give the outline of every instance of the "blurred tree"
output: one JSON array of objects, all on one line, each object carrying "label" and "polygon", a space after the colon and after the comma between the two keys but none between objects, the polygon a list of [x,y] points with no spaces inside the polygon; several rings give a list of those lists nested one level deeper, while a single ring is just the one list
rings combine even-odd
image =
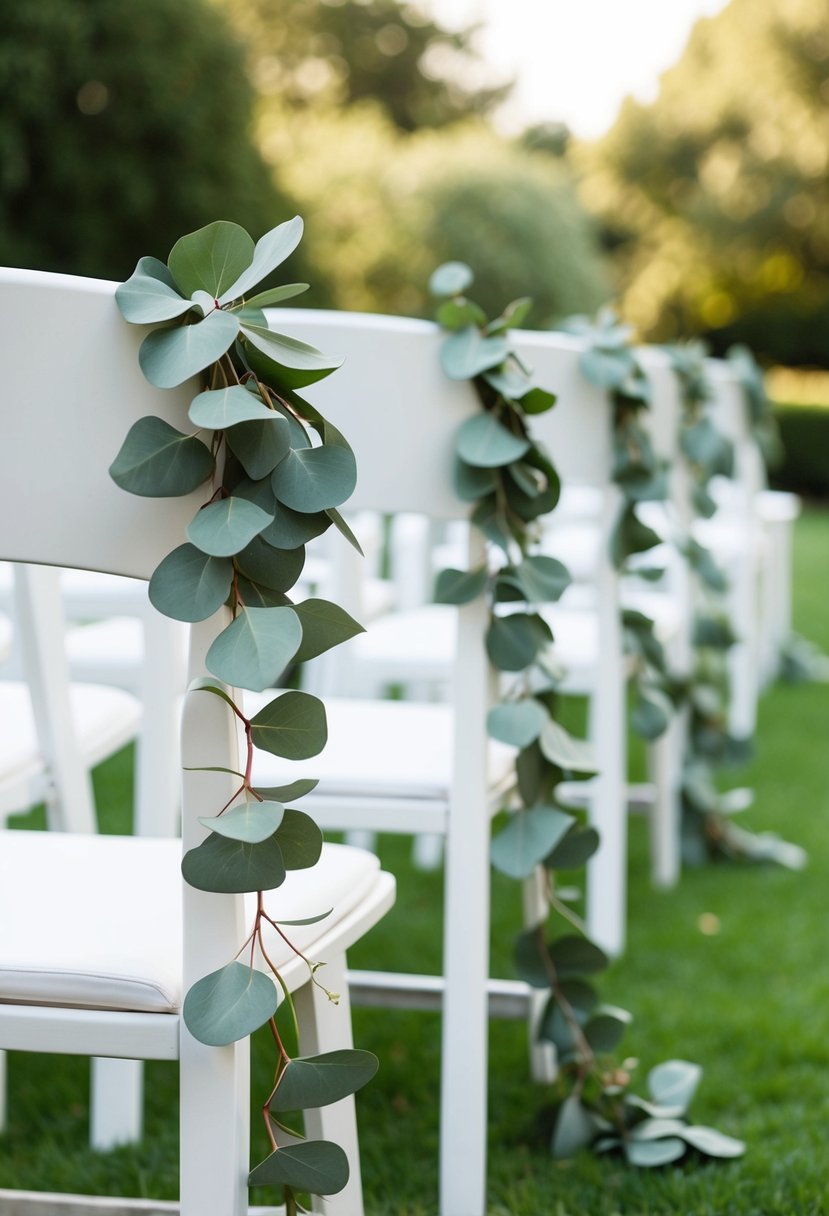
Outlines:
[{"label": "blurred tree", "polygon": [[680,333],[707,333],[718,351],[740,339],[771,358],[792,363],[829,361],[829,19],[825,0],[733,0],[718,16],[698,22],[680,62],[662,78],[659,98],[647,108],[627,101],[613,129],[598,144],[575,153],[584,171],[584,198],[600,217],[624,276],[624,312],[648,337],[667,338]]},{"label": "blurred tree", "polygon": [[253,93],[245,77],[244,56],[224,15],[200,0],[0,0],[0,261],[11,265],[118,278],[127,277],[138,257],[151,252],[163,256],[180,234],[220,217],[236,220],[257,235],[293,213],[250,140]]},{"label": "blurred tree", "polygon": [[488,71],[474,50],[475,25],[456,31],[447,30],[408,0],[252,0],[214,0],[230,14],[248,46],[252,78],[264,97],[277,97],[290,106],[346,105],[369,98],[377,100],[395,125],[406,132],[423,127],[439,127],[471,115],[487,113],[508,95],[512,83],[490,84]]},{"label": "blurred tree", "polygon": [[400,134],[377,104],[365,103],[343,111],[316,109],[284,119],[277,108],[268,107],[260,121],[260,140],[265,156],[284,169],[286,185],[299,200],[312,234],[315,252],[330,278],[331,299],[340,308],[431,316],[434,306],[426,291],[430,272],[444,259],[466,260],[475,270],[475,296],[494,316],[510,298],[529,294],[537,302],[530,322],[539,325],[575,311],[592,311],[606,298],[608,286],[593,227],[578,201],[567,163],[510,143],[479,122],[411,135]]}]

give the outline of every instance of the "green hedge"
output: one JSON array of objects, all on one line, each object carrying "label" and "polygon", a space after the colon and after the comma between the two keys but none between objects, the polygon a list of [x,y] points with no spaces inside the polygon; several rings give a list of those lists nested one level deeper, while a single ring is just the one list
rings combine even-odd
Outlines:
[{"label": "green hedge", "polygon": [[829,407],[783,403],[775,405],[775,414],[779,427],[784,453],[783,459],[771,472],[771,483],[776,488],[793,491],[811,498],[829,499]]}]

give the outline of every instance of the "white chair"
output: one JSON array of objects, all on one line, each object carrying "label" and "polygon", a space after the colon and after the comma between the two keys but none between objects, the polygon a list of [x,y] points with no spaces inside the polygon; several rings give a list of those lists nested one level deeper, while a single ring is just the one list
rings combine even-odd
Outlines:
[{"label": "white chair", "polygon": [[[363,972],[352,978],[352,989],[376,1002],[442,1008],[441,1157],[441,1216],[481,1216],[485,1209],[487,1010],[509,1008],[512,1016],[527,1016],[531,1004],[526,986],[512,982],[488,983],[489,813],[503,804],[513,775],[513,750],[486,743],[485,716],[491,692],[484,642],[488,614],[479,600],[459,608],[452,705],[331,699],[328,703],[332,742],[318,763],[295,767],[321,780],[305,804],[324,827],[406,833],[435,832],[446,837],[443,973],[442,977]],[[362,471],[351,504],[357,509],[382,507],[392,514],[414,513],[445,521],[465,518],[469,507],[454,496],[452,473],[455,431],[479,408],[470,385],[446,380],[439,363],[441,332],[428,322],[353,314],[280,311],[280,323],[302,338],[348,360],[338,372],[340,392],[334,394],[325,381],[306,392],[311,400],[347,432]],[[622,656],[614,570],[603,564],[600,624],[606,676],[595,733],[603,770],[594,785],[594,808],[604,837],[588,885],[590,916],[604,927],[604,944],[618,945],[624,900],[625,816],[622,810],[624,729]],[[599,390],[577,388],[578,343],[555,335],[515,334],[523,358],[536,369],[539,382],[561,391],[551,444],[555,460],[560,446],[588,482],[600,479],[607,496],[606,530],[614,517],[613,492],[604,476],[610,460],[610,433],[603,425],[608,405]],[[256,758],[254,772],[261,783],[280,782],[285,770],[277,757]],[[467,560],[472,567],[483,560],[482,540],[473,533]]]},{"label": "white chair", "polygon": [[[209,1048],[194,1040],[179,1017],[182,998],[193,982],[232,959],[244,937],[244,899],[206,894],[181,883],[177,840],[12,831],[0,834],[0,1048],[138,1058],[179,1058],[181,1074],[181,1216],[240,1216],[247,1211],[248,1137],[247,1040],[226,1048]],[[175,392],[158,392],[145,383],[137,368],[138,335],[118,317],[112,283],[7,269],[0,273],[5,381],[0,478],[18,509],[5,520],[0,558],[99,570],[145,579],[181,536],[198,503],[196,495],[164,501],[137,499],[115,487],[106,470],[131,423],[150,412],[177,424],[185,417],[193,383]],[[395,885],[369,853],[326,845],[320,868],[293,873],[275,898],[277,916],[334,908],[327,920],[298,931],[300,946],[327,959],[333,987],[344,974],[344,950],[391,906]],[[236,729],[229,710],[218,698],[192,692],[185,707],[182,746],[184,763],[238,766]],[[320,1005],[304,964],[286,957],[282,976],[297,995],[313,1052],[350,1044],[347,988],[337,1016]],[[309,1116],[309,1132],[340,1140],[351,1158],[352,1177],[339,1202],[343,1216],[362,1216],[353,1101],[346,1100]],[[186,772],[183,784],[183,844],[191,848],[205,836],[197,816],[227,800],[232,778],[222,773]],[[225,610],[191,630],[189,676],[203,676],[205,650],[226,620]]]}]

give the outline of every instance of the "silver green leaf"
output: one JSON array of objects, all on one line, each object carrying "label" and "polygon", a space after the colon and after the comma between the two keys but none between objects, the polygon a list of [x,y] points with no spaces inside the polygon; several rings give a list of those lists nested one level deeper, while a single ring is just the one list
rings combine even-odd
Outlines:
[{"label": "silver green leaf", "polygon": [[280,827],[284,814],[284,806],[275,801],[259,801],[254,798],[246,798],[244,801],[231,807],[218,816],[210,817],[200,817],[199,822],[212,831],[230,839],[251,843],[258,843],[268,839]]},{"label": "silver green leaf", "polygon": [[538,738],[549,715],[542,705],[533,698],[525,698],[518,701],[504,703],[491,708],[487,717],[487,729],[491,737],[510,746],[525,748]]},{"label": "silver green leaf", "polygon": [[550,762],[571,773],[592,774],[598,770],[592,743],[574,738],[559,724],[548,717],[540,736],[540,745],[543,753]]},{"label": "silver green leaf", "polygon": [[[275,837],[281,851],[286,871],[310,868],[316,864],[321,854],[323,839],[319,826],[309,815],[294,808],[287,808],[280,826]],[[306,783],[316,787],[317,781]],[[298,781],[296,785],[304,784]],[[295,793],[293,797],[300,796]]]},{"label": "silver green leaf", "polygon": [[223,430],[239,423],[253,419],[278,419],[284,423],[284,419],[265,404],[262,398],[237,385],[203,392],[194,398],[189,408],[188,416],[195,426],[217,430]]},{"label": "silver green leaf", "polygon": [[250,1186],[264,1185],[289,1187],[298,1191],[322,1195],[336,1194],[346,1186],[349,1176],[348,1160],[343,1150],[336,1144],[326,1141],[304,1141],[279,1148],[251,1171],[248,1180]]},{"label": "silver green leaf", "polygon": [[439,266],[432,274],[429,281],[429,290],[432,295],[439,296],[456,296],[464,292],[473,282],[473,273],[469,266],[459,261],[450,261]]},{"label": "silver green leaf", "polygon": [[468,603],[475,599],[483,592],[487,582],[487,571],[485,567],[480,567],[470,571],[447,569],[440,571],[437,576],[433,598],[436,603],[459,605]]},{"label": "silver green leaf", "polygon": [[277,992],[273,981],[263,973],[238,962],[233,962],[196,982],[185,997],[182,1013],[186,1025],[193,1037],[210,1046],[224,1046],[244,1038],[266,1023],[276,1011],[278,1000]]},{"label": "silver green leaf", "polygon": [[311,514],[338,506],[350,497],[356,484],[356,463],[351,449],[332,445],[324,445],[314,448],[291,449],[273,471],[271,479],[272,488],[278,500],[290,509],[303,513]]},{"label": "silver green leaf", "polygon": [[214,461],[211,452],[198,438],[179,431],[164,420],[154,416],[145,416],[132,425],[115,459],[109,469],[110,476],[121,488],[137,495],[149,497],[173,497],[186,495],[203,483],[213,473]]},{"label": "silver green leaf", "polygon": [[624,1151],[629,1163],[638,1167],[649,1168],[659,1167],[677,1160],[686,1152],[684,1141],[673,1136],[664,1139],[648,1140],[628,1140],[624,1142]]},{"label": "silver green leaf", "polygon": [[691,1062],[677,1059],[663,1062],[652,1069],[647,1076],[648,1087],[652,1100],[659,1105],[679,1108],[684,1112],[690,1105],[702,1076],[701,1066]]},{"label": "silver green leaf", "polygon": [[265,479],[287,455],[291,448],[289,423],[275,411],[269,411],[269,417],[259,417],[253,420],[241,422],[231,427],[226,433],[227,444],[237,457],[250,478],[257,480]]},{"label": "silver green leaf", "polygon": [[232,564],[228,559],[211,557],[189,543],[178,547],[165,557],[152,575],[149,585],[149,600],[158,611],[174,619],[193,622],[207,619],[224,603],[230,592],[233,574]]},{"label": "silver green leaf", "polygon": [[[262,236],[254,247],[251,240],[251,253],[235,280],[222,286],[219,293],[219,303],[223,305],[244,296],[284,261],[299,246],[303,233],[303,221],[298,215],[284,222]],[[246,302],[250,304],[263,303],[257,298]]]},{"label": "silver green leaf", "polygon": [[197,322],[152,331],[145,339],[139,350],[139,362],[146,379],[157,388],[170,388],[178,386],[219,359],[232,345],[239,331],[239,320],[229,313],[217,310]]},{"label": "silver green leaf", "polygon": [[287,691],[259,711],[251,721],[251,737],[255,746],[287,759],[297,760],[306,759],[319,754],[327,742],[327,724],[324,706],[320,700],[308,693],[297,691]]},{"label": "silver green leaf", "polygon": [[488,412],[469,417],[460,427],[456,439],[457,455],[468,465],[487,468],[501,467],[521,458],[530,449],[530,441],[525,437],[513,434],[492,413]]},{"label": "silver green leaf", "polygon": [[200,845],[188,851],[182,859],[182,875],[187,883],[197,889],[217,893],[246,893],[273,889],[285,882],[286,866],[275,834],[260,843],[250,843],[227,838],[212,832]]},{"label": "silver green leaf", "polygon": [[248,500],[231,496],[202,507],[187,527],[186,532],[189,541],[203,552],[215,557],[230,557],[240,552],[272,522],[273,516]]},{"label": "silver green leaf", "polygon": [[334,360],[323,354],[316,348],[299,340],[280,334],[262,326],[244,323],[241,328],[245,339],[271,360],[286,368],[312,372],[331,372],[341,365],[343,360]]},{"label": "silver green leaf", "polygon": [[550,807],[535,807],[516,811],[510,817],[508,824],[491,842],[491,862],[496,869],[512,878],[521,879],[528,878],[567,831],[574,821],[573,817],[558,809]]},{"label": "silver green leaf", "polygon": [[563,1100],[559,1109],[551,1141],[551,1153],[555,1159],[569,1158],[581,1149],[589,1145],[596,1134],[596,1127],[590,1113],[577,1095],[571,1094]]},{"label": "silver green leaf", "polygon": [[469,380],[486,371],[503,363],[509,352],[508,342],[501,336],[485,337],[476,326],[468,326],[450,334],[442,345],[440,353],[441,364],[446,375],[452,380]]},{"label": "silver green leaf", "polygon": [[713,1128],[701,1125],[692,1125],[684,1127],[677,1133],[688,1145],[709,1156],[720,1158],[735,1158],[744,1154],[746,1146],[743,1141],[726,1135]]},{"label": "silver green leaf", "polygon": [[310,1057],[297,1057],[290,1060],[281,1077],[275,1093],[270,1103],[270,1109],[276,1112],[290,1111],[324,1107],[354,1093],[365,1085],[378,1071],[378,1059],[372,1053],[362,1050],[342,1049]]},{"label": "silver green leaf", "polygon": [[343,609],[336,604],[322,598],[311,598],[295,605],[295,610],[302,627],[302,642],[296,656],[296,662],[306,662],[366,630]]},{"label": "silver green leaf", "polygon": [[235,283],[246,268],[250,266],[254,256],[254,242],[247,232],[237,224],[227,221],[216,221],[178,239],[168,258],[168,267],[182,293],[188,297],[200,289],[215,299],[221,296],[229,286]]},{"label": "silver green leaf", "polygon": [[190,300],[182,298],[166,266],[155,258],[143,257],[139,261],[131,277],[117,287],[115,297],[119,310],[126,321],[137,324],[154,324],[174,319],[189,311],[194,306]]},{"label": "silver green leaf", "polygon": [[259,691],[273,686],[295,656],[302,639],[301,625],[295,612],[289,607],[263,608],[243,606],[233,621],[216,637],[208,651],[205,662],[209,671],[229,685]]}]

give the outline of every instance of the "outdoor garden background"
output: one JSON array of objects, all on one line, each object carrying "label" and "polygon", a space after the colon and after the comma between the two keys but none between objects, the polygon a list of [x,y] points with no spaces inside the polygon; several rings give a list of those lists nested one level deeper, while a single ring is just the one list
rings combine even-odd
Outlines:
[{"label": "outdoor garden background", "polygon": [[[542,328],[611,300],[644,342],[702,336],[716,355],[745,341],[766,368],[785,450],[771,482],[802,495],[805,509],[795,531],[794,627],[829,652],[829,21],[824,0],[732,0],[718,16],[701,21],[651,106],[626,102],[609,133],[590,143],[573,139],[556,117],[515,134],[502,134],[497,114],[511,87],[475,55],[475,31],[445,29],[436,13],[398,0],[49,0],[20,4],[0,0],[0,263],[124,280],[143,253],[164,254],[177,236],[221,216],[259,233],[297,212],[305,217],[307,237],[284,277],[311,281],[308,305],[429,316],[428,274],[446,258],[474,267],[477,299],[493,313],[516,295],[535,298],[530,324]],[[779,832],[809,851],[805,872],[719,863],[685,872],[678,890],[659,894],[649,885],[645,823],[632,824],[630,944],[604,983],[606,999],[637,1010],[629,1041],[641,1072],[677,1050],[706,1066],[694,1118],[748,1141],[744,1160],[640,1172],[584,1153],[566,1162],[550,1161],[545,1110],[525,1083],[523,1026],[498,1022],[491,1028],[490,1209],[494,1216],[600,1213],[815,1216],[825,1211],[829,1111],[826,938],[829,786],[827,690],[818,683],[780,682],[763,697],[755,760],[725,778],[757,792],[746,825]],[[9,1131],[0,1141],[0,1187],[174,1196],[176,1185],[175,1081],[171,1066],[150,1065],[145,1143],[98,1157],[86,1148],[84,1061],[67,1061],[60,1082],[45,1087],[35,1058],[12,1060]],[[356,1010],[355,1039],[381,1056],[381,1072],[359,1103],[367,1210],[374,1216],[426,1215],[435,1187],[437,1148],[438,1020],[431,1015]],[[353,954],[394,969],[402,951],[439,970],[440,875],[411,872],[408,841],[387,839],[382,854],[401,879],[397,908]],[[495,881],[493,903],[497,951],[521,921],[514,884]],[[125,752],[100,768],[96,781],[128,788],[133,757]],[[509,974],[509,958],[495,954],[495,974]]]}]

